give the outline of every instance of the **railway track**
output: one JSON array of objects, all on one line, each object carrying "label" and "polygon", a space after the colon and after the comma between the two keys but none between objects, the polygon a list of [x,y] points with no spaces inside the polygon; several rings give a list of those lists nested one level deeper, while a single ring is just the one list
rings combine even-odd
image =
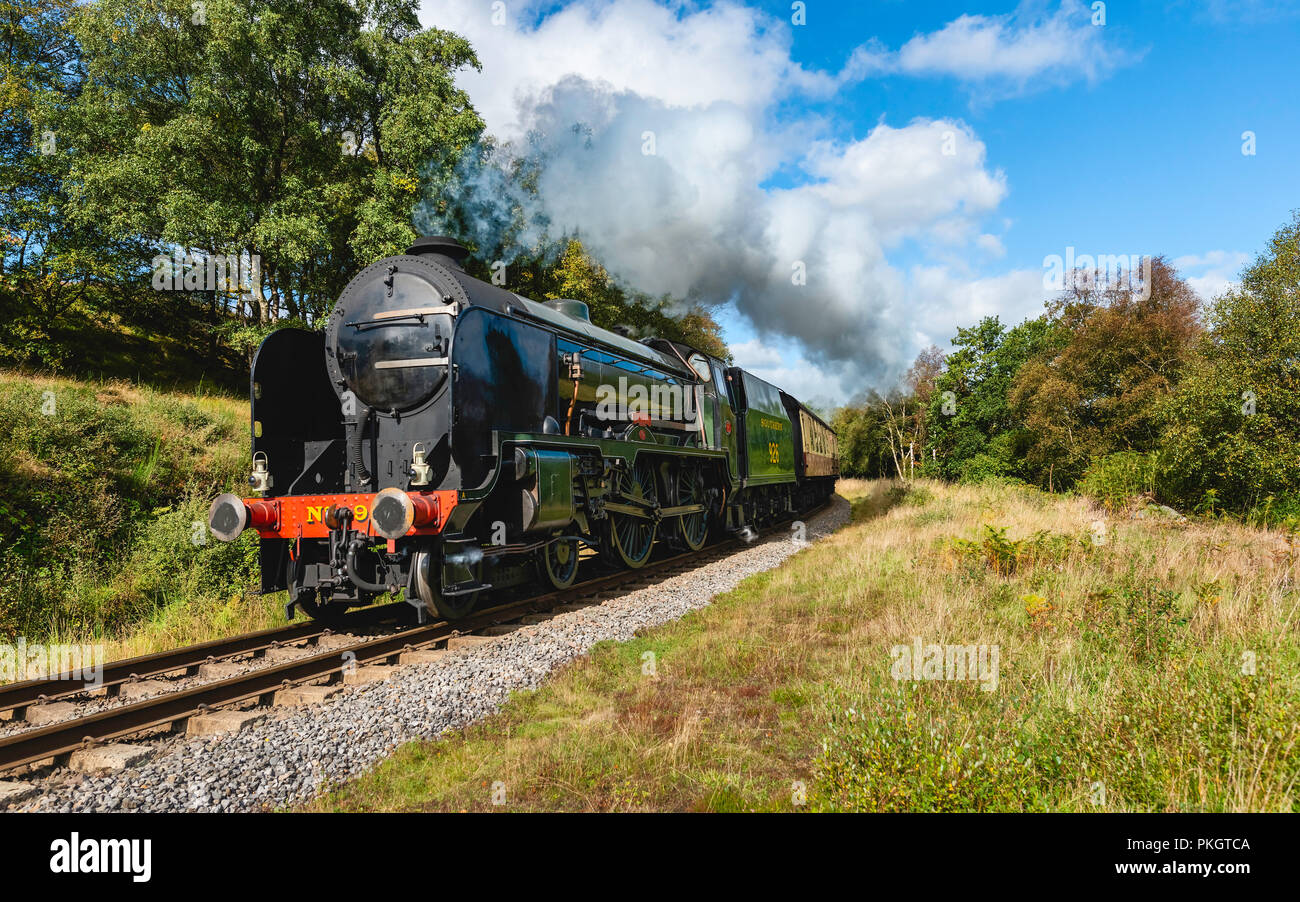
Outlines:
[{"label": "railway track", "polygon": [[[124,685],[135,681],[184,671],[192,676],[202,664],[222,661],[248,654],[259,657],[276,648],[293,646],[299,643],[316,644],[320,638],[338,630],[313,621],[308,621],[196,644],[180,648],[107,663],[103,666],[102,679],[95,688],[103,688],[109,698],[117,696]],[[0,685],[0,713],[13,712],[14,719],[21,720],[30,706],[76,696],[86,692],[87,688],[72,672],[60,675]],[[353,612],[343,626],[349,629],[378,625],[412,609],[403,602]]]},{"label": "railway track", "polygon": [[[709,563],[741,544],[737,539],[726,539],[697,552],[687,552],[659,559],[650,567],[598,576],[561,591],[553,591],[483,609],[455,622],[441,621],[403,628],[241,674],[43,726],[30,728],[0,738],[0,773],[53,759],[56,763],[77,750],[145,731],[181,725],[191,717],[257,700],[269,703],[277,690],[338,677],[349,668],[393,661],[406,652],[438,646],[456,637],[550,610],[569,601],[592,597],[604,591],[658,581],[687,567]],[[191,670],[208,661],[262,653],[271,648],[298,642],[317,642],[332,631],[314,622],[271,629],[107,664],[104,669],[104,686],[120,687],[133,679]],[[20,711],[37,702],[85,693],[84,685],[59,685],[56,678],[0,686],[0,710]],[[410,607],[401,602],[350,614],[347,628],[380,625]]]}]

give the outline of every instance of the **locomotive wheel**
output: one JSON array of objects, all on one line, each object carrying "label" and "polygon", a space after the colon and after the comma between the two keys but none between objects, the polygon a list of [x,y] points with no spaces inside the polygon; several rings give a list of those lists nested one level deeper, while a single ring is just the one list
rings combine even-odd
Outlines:
[{"label": "locomotive wheel", "polygon": [[[657,526],[653,519],[614,512],[610,512],[609,517],[607,550],[611,559],[630,569],[641,568],[649,558],[653,547]],[[624,497],[656,503],[658,496],[653,466],[642,461],[632,469],[620,471],[613,481],[613,490]]]},{"label": "locomotive wheel", "polygon": [[562,540],[548,543],[539,555],[542,571],[552,587],[558,590],[567,589],[575,582],[578,571],[579,557],[579,543],[575,540]]},{"label": "locomotive wheel", "polygon": [[[676,478],[676,505],[707,504],[706,489],[703,468],[693,464],[685,464],[679,468]],[[705,545],[709,530],[707,506],[704,511],[679,517],[677,534],[682,543],[691,551],[698,551]]]},{"label": "locomotive wheel", "polygon": [[[413,563],[415,570],[415,588],[419,599],[425,603],[427,609],[434,611],[445,620],[455,620],[464,618],[473,610],[481,593],[477,591],[464,595],[446,597],[441,593],[440,574],[434,571],[434,555],[426,551],[421,551],[416,553]],[[481,573],[481,564],[475,566],[474,574],[477,579]]]}]

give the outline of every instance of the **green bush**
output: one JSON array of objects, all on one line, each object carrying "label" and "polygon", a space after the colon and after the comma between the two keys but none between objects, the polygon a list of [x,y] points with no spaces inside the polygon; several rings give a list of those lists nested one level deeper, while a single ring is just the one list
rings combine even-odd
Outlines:
[{"label": "green bush", "polygon": [[121,633],[170,605],[225,597],[248,589],[255,572],[255,543],[226,545],[207,539],[206,508],[213,493],[238,486],[248,457],[247,404],[227,398],[167,394],[123,383],[99,384],[27,377],[0,372],[0,416],[8,425],[0,440],[0,636],[39,638],[66,633]]},{"label": "green bush", "polygon": [[987,569],[1001,576],[1007,576],[1040,566],[1059,567],[1075,557],[1089,554],[1096,545],[1085,535],[1073,536],[1041,530],[1023,539],[1013,539],[1007,536],[1009,528],[985,524],[983,534],[979,540],[953,539],[952,547],[958,558],[970,568]]},{"label": "green bush", "polygon": [[1300,285],[1300,211],[1270,239],[1267,249],[1241,273],[1240,285],[1219,297],[1206,313],[1210,332],[1201,349],[1201,358],[1166,405],[1163,443],[1170,461],[1171,487],[1177,500],[1189,508],[1204,506],[1208,495],[1220,509],[1240,514],[1280,506],[1293,515],[1300,497],[1300,306],[1295,302]]},{"label": "green bush", "polygon": [[893,812],[1020,811],[1041,809],[1034,765],[1012,727],[998,716],[996,704],[979,700],[980,690],[973,686],[963,687],[975,695],[975,704],[961,708],[933,698],[941,691],[932,684],[909,683],[881,689],[878,693],[834,706],[822,751],[814,763],[816,804],[825,810]]},{"label": "green bush", "polygon": [[1120,508],[1133,497],[1144,495],[1156,496],[1160,456],[1155,452],[1143,453],[1126,451],[1093,458],[1078,486],[1079,491],[1096,499],[1111,511]]},{"label": "green bush", "polygon": [[1095,592],[1088,600],[1084,632],[1084,640],[1095,644],[1100,654],[1123,648],[1138,664],[1157,663],[1177,651],[1185,643],[1188,620],[1180,593],[1152,582],[1124,583],[1118,588]]},{"label": "green bush", "polygon": [[997,455],[985,453],[975,455],[968,460],[962,463],[959,469],[959,482],[971,484],[981,484],[987,482],[999,482],[1018,481],[1013,479],[1013,469],[1010,462]]}]

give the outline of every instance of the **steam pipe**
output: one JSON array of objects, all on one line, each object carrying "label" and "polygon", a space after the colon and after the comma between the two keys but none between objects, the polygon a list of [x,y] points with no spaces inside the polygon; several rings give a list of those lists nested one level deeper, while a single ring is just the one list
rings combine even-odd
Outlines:
[{"label": "steam pipe", "polygon": [[359,588],[368,591],[383,593],[395,590],[395,586],[372,583],[358,575],[356,564],[356,553],[360,546],[357,540],[353,540],[349,545],[345,560],[348,579]]},{"label": "steam pipe", "polygon": [[354,424],[354,430],[350,450],[351,462],[360,482],[368,489],[370,485],[372,477],[364,462],[363,447],[364,432],[371,415],[371,408],[365,405],[360,405]]}]

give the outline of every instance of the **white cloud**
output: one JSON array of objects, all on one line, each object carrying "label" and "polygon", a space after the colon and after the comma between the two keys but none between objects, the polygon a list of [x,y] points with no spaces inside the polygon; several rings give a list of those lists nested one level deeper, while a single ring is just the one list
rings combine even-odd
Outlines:
[{"label": "white cloud", "polygon": [[[575,231],[609,270],[640,290],[684,297],[706,305],[733,304],[755,328],[760,340],[737,347],[737,360],[803,397],[843,400],[871,384],[887,388],[930,340],[945,348],[955,329],[981,315],[1041,305],[1041,272],[979,279],[952,266],[952,257],[1000,257],[1003,245],[985,226],[1009,191],[1004,173],[989,165],[984,144],[971,128],[958,120],[921,118],[896,127],[882,121],[864,135],[844,139],[833,122],[791,112],[791,99],[824,98],[841,83],[868,75],[875,60],[915,72],[929,72],[935,55],[915,38],[893,57],[872,43],[837,74],[811,70],[791,60],[791,30],[786,20],[724,1],[705,10],[687,5],[660,6],[645,0],[580,1],[545,15],[509,3],[510,17],[494,26],[490,3],[429,0],[421,20],[465,35],[478,53],[484,69],[459,78],[492,133],[545,158],[535,197],[512,198],[546,222],[552,235]],[[963,17],[934,36],[951,50],[969,44],[954,64],[969,78],[997,74],[977,53],[1013,53],[1002,74],[1071,70],[1070,54],[1053,56],[1045,47],[1072,34],[1059,11],[1056,17]],[[904,273],[888,257],[903,246],[941,256]],[[808,180],[793,188],[761,188],[779,170],[801,171]],[[647,132],[653,133],[654,153],[643,153]],[[806,285],[791,280],[797,268],[806,274]],[[766,352],[782,347],[779,361]]]},{"label": "white cloud", "polygon": [[423,22],[469,36],[482,64],[482,72],[467,72],[459,79],[496,135],[517,138],[528,125],[518,117],[518,102],[569,75],[687,109],[725,102],[749,110],[763,110],[776,100],[795,95],[825,98],[846,85],[877,75],[947,76],[983,83],[1002,81],[1023,87],[1030,79],[1095,81],[1137,56],[1108,42],[1107,28],[1093,26],[1090,7],[1076,0],[1064,0],[1052,10],[1028,0],[1010,14],[963,15],[929,34],[917,34],[894,52],[873,37],[864,42],[837,73],[809,69],[789,58],[794,35],[785,20],[730,2],[703,9],[675,2],[665,5],[646,0],[575,0],[552,12],[538,0],[511,0],[499,14],[485,0],[425,0],[421,9]]},{"label": "white cloud", "polygon": [[998,316],[1003,324],[1012,326],[1042,313],[1048,293],[1044,291],[1042,270],[1016,270],[992,277],[974,278],[955,272],[949,266],[916,266],[910,272],[911,286],[909,294],[913,302],[914,322],[921,324],[919,345],[924,346],[932,343],[947,351],[955,331],[949,324],[968,326],[987,316]]},{"label": "white cloud", "polygon": [[934,33],[915,35],[893,54],[872,52],[874,68],[914,75],[949,76],[982,83],[997,82],[1022,90],[1032,81],[1061,83],[1081,79],[1093,82],[1134,59],[1134,55],[1114,45],[1105,24],[1093,24],[1094,10],[1076,0],[1066,0],[1050,12],[1040,3],[1023,3],[1012,13],[1001,15],[962,15]]},{"label": "white cloud", "polygon": [[772,345],[764,344],[760,339],[756,338],[745,342],[734,343],[730,345],[734,361],[738,365],[756,372],[758,368],[770,369],[782,366],[789,362],[789,356]]},{"label": "white cloud", "polygon": [[824,96],[834,91],[837,81],[830,75],[805,69],[790,59],[792,33],[763,13],[726,2],[707,9],[676,8],[644,0],[577,0],[550,14],[532,27],[540,3],[506,2],[504,23],[493,24],[493,4],[480,0],[425,0],[421,9],[423,23],[457,32],[469,38],[482,64],[482,73],[468,72],[459,80],[495,135],[515,138],[529,125],[518,117],[520,99],[539,93],[566,76],[576,76],[607,88],[661,101],[669,107],[700,108],[722,103],[748,110],[762,110],[775,100],[799,91]]},{"label": "white cloud", "polygon": [[881,122],[862,140],[846,144],[818,142],[808,152],[805,168],[823,182],[810,189],[836,208],[863,208],[871,211],[873,222],[887,240],[908,236],[923,226],[980,216],[995,209],[1007,193],[1004,173],[985,170],[985,146],[966,125],[944,120],[918,120],[903,128],[892,128]]},{"label": "white cloud", "polygon": [[815,365],[804,356],[796,345],[775,337],[770,345],[758,339],[731,345],[734,364],[781,388],[799,400],[820,408],[829,409],[839,405],[853,395],[863,393],[860,382],[853,388],[854,373],[851,364],[839,363]]},{"label": "white cloud", "polygon": [[1184,255],[1173,260],[1172,264],[1185,279],[1191,288],[1205,301],[1211,301],[1229,290],[1238,286],[1238,276],[1243,268],[1251,262],[1251,256],[1245,252],[1235,251],[1214,250],[1201,255]]},{"label": "white cloud", "polygon": [[991,234],[986,233],[978,236],[976,243],[978,247],[991,257],[995,257],[999,258],[1005,256],[1005,248],[1000,238]]}]

